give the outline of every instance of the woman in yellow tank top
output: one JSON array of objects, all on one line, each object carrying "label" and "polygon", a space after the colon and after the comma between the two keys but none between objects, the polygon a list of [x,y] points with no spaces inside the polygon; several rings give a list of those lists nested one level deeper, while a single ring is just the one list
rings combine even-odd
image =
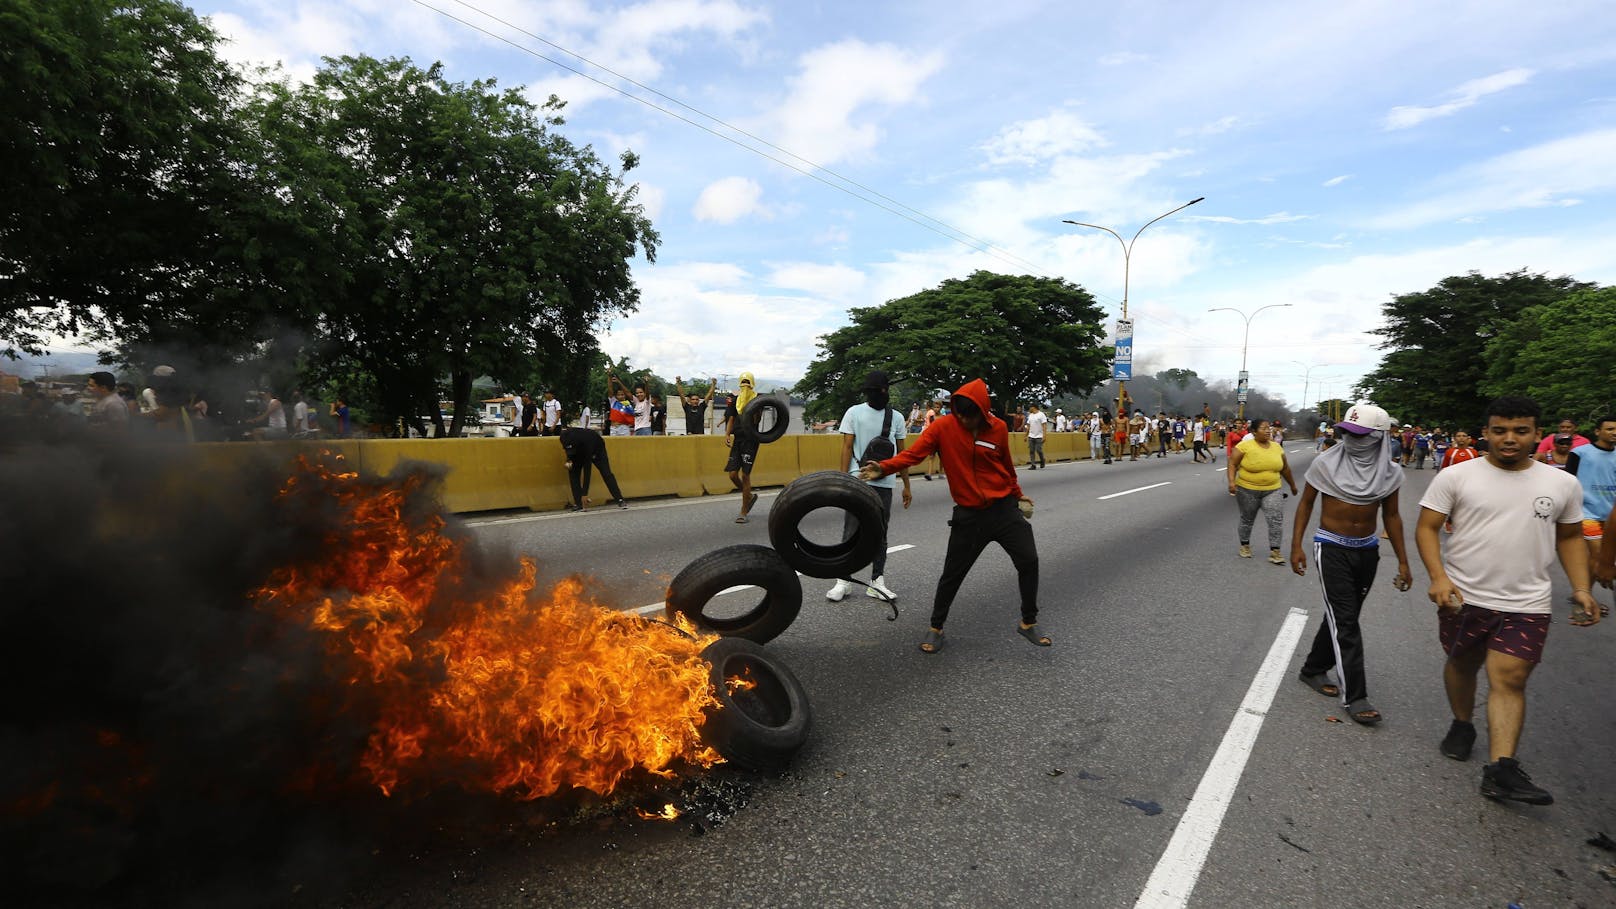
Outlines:
[{"label": "woman in yellow tank top", "polygon": [[1297,494],[1297,489],[1281,444],[1271,439],[1271,423],[1267,420],[1259,420],[1254,424],[1252,432],[1236,446],[1230,458],[1227,470],[1229,495],[1236,497],[1239,514],[1238,534],[1240,545],[1240,558],[1251,558],[1250,538],[1257,511],[1262,511],[1267,527],[1270,550],[1269,561],[1274,564],[1285,564],[1279,550],[1284,526],[1282,496],[1277,494],[1283,483],[1288,485],[1291,494]]}]

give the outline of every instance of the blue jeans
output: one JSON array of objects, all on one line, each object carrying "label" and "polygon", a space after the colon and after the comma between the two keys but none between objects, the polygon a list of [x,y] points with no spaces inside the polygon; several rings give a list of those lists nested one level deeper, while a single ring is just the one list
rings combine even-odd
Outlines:
[{"label": "blue jeans", "polygon": [[634,430],[633,434],[636,436],[650,436],[653,434],[651,428],[640,428]]}]

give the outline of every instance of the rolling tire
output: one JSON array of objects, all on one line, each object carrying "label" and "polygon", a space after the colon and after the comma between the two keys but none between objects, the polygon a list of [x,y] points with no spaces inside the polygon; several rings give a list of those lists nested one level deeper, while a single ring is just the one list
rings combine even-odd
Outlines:
[{"label": "rolling tire", "polygon": [[[784,395],[771,394],[758,396],[748,403],[737,421],[735,432],[744,439],[762,444],[774,442],[785,435],[789,427],[790,416],[789,401]],[[759,427],[771,411],[774,418],[768,431],[760,431]]]},{"label": "rolling tire", "polygon": [[[786,487],[771,506],[768,521],[769,538],[775,549],[790,567],[807,576],[822,579],[841,579],[871,565],[885,544],[884,514],[880,499],[866,483],[841,471],[821,471],[799,477]],[[800,522],[813,510],[826,507],[838,508],[854,514],[858,527],[852,538],[827,545],[808,540],[800,531]]]},{"label": "rolling tire", "polygon": [[[732,763],[748,770],[778,770],[787,766],[806,741],[811,724],[811,709],[803,686],[783,662],[755,642],[724,637],[708,646],[700,655],[711,664],[710,681],[720,706],[708,710],[700,731],[701,739]],[[742,678],[753,683],[749,688],[729,691],[728,679]]]},{"label": "rolling tire", "polygon": [[[802,587],[797,574],[773,548],[753,544],[738,544],[711,551],[692,561],[671,581],[665,601],[665,611],[670,620],[682,614],[699,629],[726,637],[736,637],[762,644],[778,636],[795,620],[802,606]],[[722,590],[741,585],[752,585],[763,589],[763,597],[754,608],[737,617],[719,618],[707,615],[706,607]]]}]

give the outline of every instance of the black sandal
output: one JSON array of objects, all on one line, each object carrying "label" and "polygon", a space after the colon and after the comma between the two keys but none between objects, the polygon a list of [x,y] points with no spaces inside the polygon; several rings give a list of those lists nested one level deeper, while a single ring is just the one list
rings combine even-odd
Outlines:
[{"label": "black sandal", "polygon": [[1371,726],[1376,725],[1381,722],[1383,718],[1379,711],[1370,704],[1365,697],[1351,702],[1347,706],[1347,712],[1354,721],[1362,725]]},{"label": "black sandal", "polygon": [[943,632],[929,628],[926,637],[919,645],[919,649],[924,653],[931,654],[935,654],[941,651],[944,645],[944,636]]},{"label": "black sandal", "polygon": [[1030,642],[1037,646],[1047,647],[1052,645],[1052,641],[1048,636],[1041,633],[1040,632],[1036,623],[1024,627],[1018,623],[1017,629],[1017,633],[1024,637]]},{"label": "black sandal", "polygon": [[1335,683],[1330,681],[1326,672],[1315,675],[1309,675],[1305,673],[1299,673],[1298,679],[1319,693],[1332,698],[1340,696],[1340,689]]}]

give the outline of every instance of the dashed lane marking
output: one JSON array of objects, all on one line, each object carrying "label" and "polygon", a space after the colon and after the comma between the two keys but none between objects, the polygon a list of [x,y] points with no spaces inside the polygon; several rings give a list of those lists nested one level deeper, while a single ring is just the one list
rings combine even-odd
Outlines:
[{"label": "dashed lane marking", "polygon": [[1166,849],[1135,904],[1135,909],[1182,909],[1187,906],[1275,694],[1300,639],[1308,617],[1307,610],[1292,607],[1188,805]]},{"label": "dashed lane marking", "polygon": [[1171,485],[1171,481],[1165,481],[1163,482],[1135,488],[1111,494],[1097,497],[1098,500],[1106,500],[1160,487]]}]

